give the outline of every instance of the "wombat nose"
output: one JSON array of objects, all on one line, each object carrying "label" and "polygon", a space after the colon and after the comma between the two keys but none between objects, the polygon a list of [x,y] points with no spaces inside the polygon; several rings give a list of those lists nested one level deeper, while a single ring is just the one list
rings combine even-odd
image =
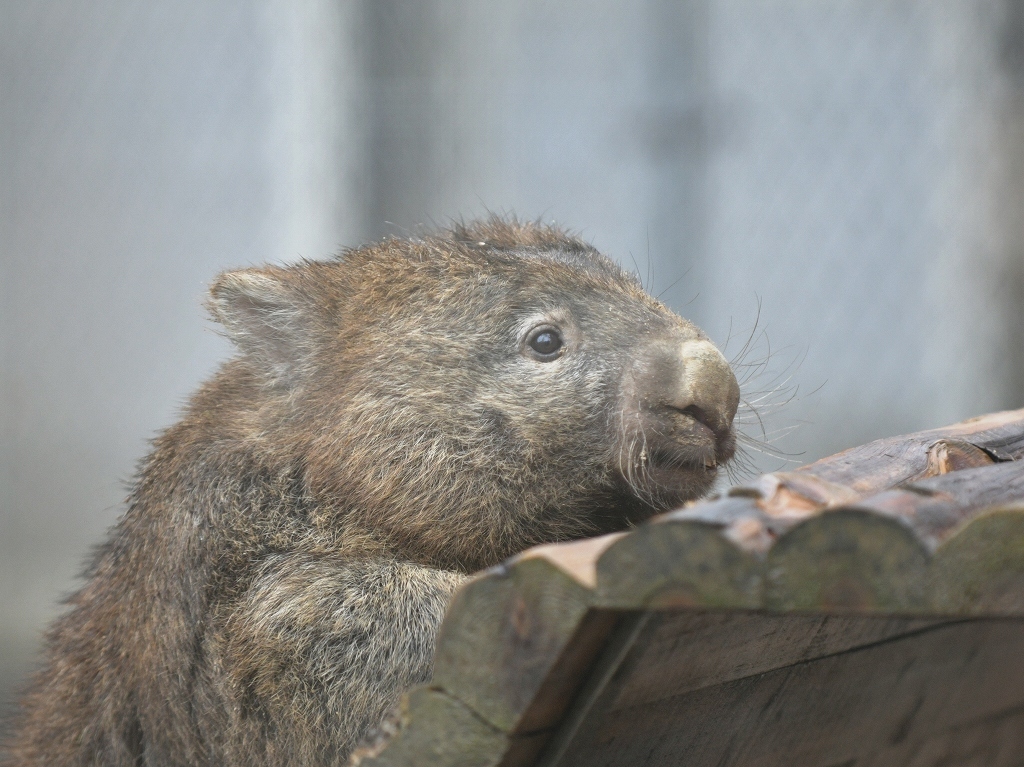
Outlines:
[{"label": "wombat nose", "polygon": [[688,412],[719,435],[729,430],[739,404],[739,385],[728,362],[717,348],[708,340],[687,340],[678,347],[678,362],[682,368],[675,390],[665,404],[675,409]]}]

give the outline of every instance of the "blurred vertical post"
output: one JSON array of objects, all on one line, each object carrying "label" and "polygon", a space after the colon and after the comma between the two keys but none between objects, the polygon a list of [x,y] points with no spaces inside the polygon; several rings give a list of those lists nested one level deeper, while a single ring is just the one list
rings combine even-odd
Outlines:
[{"label": "blurred vertical post", "polygon": [[1024,5],[1016,0],[1004,0],[1004,16],[999,41],[999,59],[1004,71],[1007,91],[1002,114],[999,151],[1005,158],[1000,187],[994,198],[1000,206],[999,219],[1004,229],[1002,265],[994,275],[1002,305],[1002,334],[1001,343],[1003,391],[1000,406],[1005,407],[1018,407],[1024,404]]},{"label": "blurred vertical post", "polygon": [[365,59],[368,99],[364,117],[369,138],[366,149],[369,172],[367,194],[372,236],[413,234],[423,226],[442,225],[492,204],[499,211],[504,203],[499,192],[507,178],[503,164],[503,139],[511,117],[506,107],[510,70],[509,50],[515,42],[515,19],[522,10],[522,1],[486,4],[463,0],[434,0],[422,4],[397,0],[373,0],[364,5]]},{"label": "blurred vertical post", "polygon": [[273,172],[272,213],[279,222],[276,233],[278,243],[272,247],[280,259],[291,260],[297,255],[316,259],[337,251],[340,246],[358,244],[366,234],[369,205],[366,169],[367,94],[364,85],[364,58],[369,52],[365,44],[363,3],[346,0],[311,0],[302,3],[268,0],[264,11],[270,49],[268,84],[272,93],[267,160]]},{"label": "blurred vertical post", "polygon": [[721,135],[709,70],[709,0],[648,0],[646,8],[647,44],[643,52],[647,71],[647,108],[640,117],[637,133],[648,157],[651,189],[647,230],[652,289],[681,312],[699,292],[710,266],[704,256],[707,248],[708,220],[711,211],[708,190],[708,162]]}]

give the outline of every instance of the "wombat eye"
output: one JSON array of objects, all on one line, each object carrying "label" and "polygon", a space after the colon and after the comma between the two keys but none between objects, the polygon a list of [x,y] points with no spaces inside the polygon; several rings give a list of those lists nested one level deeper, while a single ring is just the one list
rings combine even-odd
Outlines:
[{"label": "wombat eye", "polygon": [[561,335],[557,329],[550,326],[540,326],[532,330],[525,341],[535,357],[543,361],[551,361],[560,356],[564,344]]}]

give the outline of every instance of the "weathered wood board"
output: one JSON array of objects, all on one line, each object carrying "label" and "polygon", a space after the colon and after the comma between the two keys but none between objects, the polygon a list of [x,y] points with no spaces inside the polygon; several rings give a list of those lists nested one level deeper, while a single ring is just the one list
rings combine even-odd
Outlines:
[{"label": "weathered wood board", "polygon": [[440,633],[433,683],[408,695],[400,730],[382,752],[361,764],[382,765],[782,765],[826,767],[873,765],[1024,765],[1024,460],[1024,410],[986,416],[942,429],[871,443],[789,472],[768,475],[716,498],[670,513],[626,533],[532,550],[470,581],[456,596]]},{"label": "weathered wood board", "polygon": [[[701,668],[703,657],[714,644],[680,641],[697,614],[653,612],[611,682],[593,701],[588,715],[573,735],[554,741],[559,757],[549,763],[580,765],[763,765],[912,764],[945,733],[1024,712],[1024,621],[1017,619],[974,619],[913,626],[914,622],[858,617],[829,626],[827,618],[817,620],[818,634],[806,624],[795,626],[794,616],[747,614],[730,626],[735,634],[725,639],[742,653],[754,641],[760,653],[753,669],[730,663],[711,669]],[[844,638],[845,649],[830,653],[814,643]],[[874,632],[894,634],[878,641],[860,643]],[[991,743],[994,752],[1006,744]]]}]

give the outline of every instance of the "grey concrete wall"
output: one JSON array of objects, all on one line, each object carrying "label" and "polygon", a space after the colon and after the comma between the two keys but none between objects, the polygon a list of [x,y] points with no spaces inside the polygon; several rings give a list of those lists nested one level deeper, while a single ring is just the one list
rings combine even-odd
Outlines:
[{"label": "grey concrete wall", "polygon": [[[801,393],[768,421],[780,448],[806,460],[870,439],[1024,403],[1024,215],[1024,16],[1010,0],[861,0],[830,4],[785,0],[591,1],[347,0],[157,3],[0,1],[0,696],[8,697],[84,558],[119,512],[125,483],[154,432],[169,424],[189,391],[230,351],[203,318],[204,285],[223,267],[328,254],[341,245],[491,210],[560,221],[639,272],[658,294],[735,353],[759,312],[774,355],[747,392],[770,387],[779,372]],[[781,460],[755,456],[757,467],[777,468]],[[754,358],[768,347],[758,335]]]}]

